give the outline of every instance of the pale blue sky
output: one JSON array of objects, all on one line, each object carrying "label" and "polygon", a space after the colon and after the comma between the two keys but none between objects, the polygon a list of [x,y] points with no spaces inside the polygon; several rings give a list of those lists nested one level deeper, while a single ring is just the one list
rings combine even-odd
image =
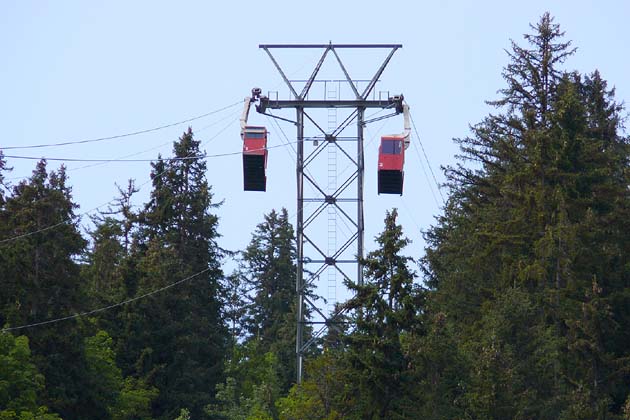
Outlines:
[{"label": "pale blue sky", "polygon": [[[451,138],[468,135],[468,125],[479,121],[491,110],[486,104],[504,84],[501,75],[511,38],[522,44],[522,34],[548,9],[579,50],[565,67],[586,73],[596,69],[616,88],[619,101],[629,98],[630,8],[626,1],[432,1],[327,1],[307,2],[285,1],[252,2],[152,1],[5,1],[0,4],[0,146],[26,145],[107,136],[154,127],[208,112],[242,100],[254,86],[282,92],[282,82],[258,43],[399,43],[404,45],[394,56],[377,89],[405,94],[437,178],[443,180],[439,166],[452,163],[457,150]],[[220,211],[222,246],[231,249],[244,248],[263,213],[284,206],[295,214],[294,162],[289,149],[270,150],[267,194],[243,193],[239,156],[208,160],[208,176],[217,200],[226,200]],[[414,244],[407,251],[416,258],[422,254],[419,229],[427,229],[439,211],[421,169],[419,157],[412,150],[407,155],[404,197],[376,195],[376,142],[366,147],[366,248],[372,250],[372,239],[381,229],[385,209],[399,207],[400,220]],[[76,170],[86,163],[68,163],[71,186],[82,213],[114,198],[116,182],[124,185],[129,177],[141,185],[148,180],[149,163],[114,163]],[[186,127],[180,126],[154,133],[88,145],[4,152],[8,154],[57,157],[116,158],[151,149],[135,158],[154,158],[159,152],[168,157],[172,143]],[[191,123],[209,154],[239,151],[241,146],[236,120],[240,107]],[[301,55],[280,55],[290,77],[305,78],[317,57],[312,53]],[[382,56],[348,55],[350,75],[357,78],[370,77]],[[386,133],[401,131],[401,119],[391,119],[383,126],[374,123],[366,133],[366,141]],[[15,169],[10,178],[28,176],[35,162],[8,159]],[[272,126],[267,118],[253,114],[251,123]],[[279,144],[282,134],[272,128],[270,145]],[[150,187],[144,186],[135,203],[145,202]],[[284,124],[284,132],[291,137],[295,129]],[[235,122],[212,140],[231,121]]]}]

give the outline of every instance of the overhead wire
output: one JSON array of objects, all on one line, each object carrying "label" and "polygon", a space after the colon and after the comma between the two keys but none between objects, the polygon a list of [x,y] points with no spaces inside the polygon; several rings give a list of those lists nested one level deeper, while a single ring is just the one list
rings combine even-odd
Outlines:
[{"label": "overhead wire", "polygon": [[[14,327],[8,327],[1,330],[3,333],[25,329],[50,324],[92,315],[122,306],[156,294],[193,279],[210,270],[209,267],[185,278],[169,284],[165,286],[127,300],[88,311],[78,313],[67,316],[41,321],[31,323]],[[68,222],[69,220],[48,227],[43,229],[0,241],[2,243],[22,237],[32,235],[55,227]],[[211,138],[205,142],[211,141],[219,135],[233,123],[233,121]],[[77,217],[84,215],[113,202],[113,199],[108,202],[78,216]],[[267,147],[267,149],[281,147],[285,147],[294,143],[290,142],[285,144]],[[222,156],[241,154],[242,152],[219,154]],[[209,157],[210,155],[196,156],[193,158]],[[152,179],[140,185],[141,187],[152,181]],[[161,176],[164,172],[157,174],[152,178]]]},{"label": "overhead wire", "polygon": [[[112,136],[81,140],[23,146],[8,146],[1,149],[8,150],[53,147],[99,142],[123,138],[156,131],[194,121],[230,108],[243,102],[239,101],[224,108],[184,120],[148,129]],[[54,323],[91,315],[131,303],[163,291],[190,280],[208,271],[208,268],[197,273],[163,287],[133,298],[111,305],[85,312],[75,314],[68,316],[15,327],[4,328],[1,332],[6,332]],[[147,159],[126,159],[126,157],[138,155],[156,149],[155,148],[116,159],[83,159],[61,158],[43,158],[52,161],[83,162],[96,162],[100,165],[112,162],[153,162],[157,160],[173,161],[219,157],[241,154],[243,152],[225,153],[211,155],[207,154],[177,158]],[[55,227],[73,221],[70,219],[33,232],[2,240],[0,244],[51,229]],[[290,145],[295,153],[293,145],[298,142],[291,142],[277,122],[276,123],[287,142],[280,145],[267,147],[269,149]],[[20,156],[10,155],[4,157],[16,159],[40,160],[42,157]],[[96,207],[75,217],[80,217],[111,203],[115,200],[111,200],[106,203]],[[215,138],[229,127],[228,125],[213,138]],[[152,179],[140,185],[141,187],[152,181]],[[75,170],[97,165],[88,165]],[[165,171],[154,176],[161,176]],[[351,123],[349,122],[341,131]]]},{"label": "overhead wire", "polygon": [[[387,120],[383,120],[380,127],[367,143],[366,146],[370,146],[374,141],[378,135],[379,131],[380,132],[387,122]],[[350,162],[339,174],[340,176],[344,174],[348,169],[352,167],[353,166]],[[367,117],[370,118],[384,111],[384,109],[381,110],[370,115],[370,116]],[[366,126],[366,131],[370,131],[368,130]]]},{"label": "overhead wire", "polygon": [[171,158],[153,159],[96,159],[78,158],[56,157],[44,156],[40,157],[34,156],[10,155],[5,155],[6,158],[28,160],[43,160],[50,161],[73,162],[104,162],[108,163],[117,162],[152,162],[157,160],[170,161],[193,160],[209,156],[176,157]]},{"label": "overhead wire", "polygon": [[[177,157],[153,159],[98,159],[66,158],[44,157],[39,158],[37,157],[4,155],[7,157],[17,159],[42,160],[53,161],[78,162],[122,162],[126,163],[135,162],[146,162],[165,161],[165,162],[193,160],[209,158],[215,158],[238,155],[242,155],[242,151],[235,152],[230,152],[214,154],[202,154],[194,156]],[[267,146],[266,148],[254,149],[250,151],[257,151],[282,147],[298,143],[297,141],[293,142],[271,146]]]},{"label": "overhead wire", "polygon": [[[27,237],[53,229],[60,226],[74,221],[75,218],[79,218],[89,214],[116,201],[116,199],[112,199],[87,211],[75,216],[71,218],[49,226],[33,231],[0,240],[0,244],[2,244]],[[210,155],[206,154],[174,159],[173,158],[167,159],[160,159],[164,161],[168,161],[189,159],[196,159],[242,155],[242,150],[237,152],[232,152]],[[235,122],[232,121],[216,134],[211,140],[217,137],[230,127]],[[153,181],[154,178],[162,176],[166,171],[157,174],[151,179],[140,185],[138,189]],[[280,145],[270,146],[265,149],[271,149],[281,147],[285,147],[288,145],[282,144]],[[151,162],[160,160],[159,159],[152,159]],[[140,160],[144,162],[148,160]]]},{"label": "overhead wire", "polygon": [[[153,147],[142,151],[122,156],[115,158],[117,161],[135,156],[141,155],[161,148],[169,144],[172,144],[172,141],[169,141]],[[65,172],[72,172],[85,169],[94,167],[103,166],[113,162],[114,160],[111,161],[99,162],[73,168],[68,168]],[[199,129],[194,130],[195,134],[205,130],[222,122],[229,118],[233,118],[235,114],[230,114],[214,122]],[[27,178],[24,176],[20,177],[14,177],[6,178],[6,180],[14,180]],[[202,143],[205,144],[217,137],[214,137]]]},{"label": "overhead wire", "polygon": [[110,136],[73,141],[66,141],[54,143],[19,146],[0,146],[0,149],[7,150],[53,147],[99,142],[118,139],[157,131],[194,121],[223,111],[243,103],[239,101],[222,108],[183,120],[147,129],[140,130],[132,132]]},{"label": "overhead wire", "polygon": [[[108,310],[128,304],[153,295],[195,278],[211,269],[207,268],[185,278],[149,292],[114,304],[88,311],[75,314],[63,317],[42,321],[32,323],[15,327],[4,328],[0,331],[4,333],[6,332],[20,330],[59,322],[63,321],[96,314]],[[211,141],[217,137],[235,121],[232,121],[222,130],[203,144]],[[112,203],[112,200],[87,212],[82,213],[86,214],[103,206]],[[56,225],[50,226],[39,231],[39,232],[50,229],[61,224],[68,223],[65,221]],[[152,179],[140,185],[141,187],[152,181]],[[160,177],[165,171],[164,171],[154,176]],[[32,232],[27,235],[38,233],[38,232]],[[0,243],[8,241],[3,239]]]},{"label": "overhead wire", "polygon": [[193,279],[212,269],[209,267],[194,274],[170,284],[139,296],[120,302],[110,305],[92,310],[71,315],[43,321],[36,322],[20,326],[3,328],[1,331],[2,333],[40,326],[77,318],[91,315],[125,305],[153,295]]},{"label": "overhead wire", "polygon": [[416,146],[415,147],[415,143],[413,148],[416,153],[420,167],[423,173],[428,186],[432,196],[435,203],[439,209],[440,205],[434,190],[433,185],[429,176],[426,170],[425,165],[422,160],[420,156]]},{"label": "overhead wire", "polygon": [[[153,151],[165,146],[173,143],[173,141],[169,141],[161,144],[157,146],[142,151],[120,157],[116,159],[124,159]],[[210,124],[200,128],[194,130],[194,133],[197,134],[226,120],[230,118],[234,118],[234,114],[230,114]],[[73,171],[99,166],[106,165],[111,162],[102,162],[98,163],[92,164],[76,168],[72,168],[68,169],[68,172]],[[210,139],[203,142],[199,145],[204,145],[218,137],[215,136]],[[231,121],[232,124],[235,121]],[[224,130],[220,131],[223,132]]]},{"label": "overhead wire", "polygon": [[[61,158],[52,158],[48,157],[43,159],[54,161],[71,161],[107,163],[112,162],[153,162],[158,159],[83,159]],[[191,156],[171,158],[160,158],[164,161],[175,161],[222,157],[234,155],[240,155],[242,151],[217,154],[204,154],[195,156]],[[72,221],[72,218],[47,227],[10,238],[0,240],[0,244],[26,237],[52,229]],[[415,132],[424,154],[434,181],[437,186],[443,201],[443,197],[427,156],[419,136],[413,117],[411,117]],[[282,128],[276,123],[279,127],[280,131],[285,138],[286,142],[280,145],[266,147],[268,149],[290,146],[295,151],[293,144],[298,142],[291,142]],[[90,213],[106,205],[110,204],[115,200],[111,200],[92,209],[82,213],[74,217],[80,217]],[[39,160],[43,158],[39,157],[6,155],[7,158],[28,159]],[[420,161],[425,177],[429,179],[416,147],[416,152]],[[440,206],[430,183],[429,184],[433,197],[437,205]],[[217,137],[233,123],[233,121],[225,127],[213,138]],[[368,144],[372,143],[375,137],[374,136]],[[146,183],[140,185],[143,187]],[[345,172],[346,168],[341,173]]]},{"label": "overhead wire", "polygon": [[[298,142],[293,142],[293,143],[289,141],[288,137],[279,124],[274,118],[267,117],[267,119],[272,121],[272,126],[274,122],[284,138],[284,141],[281,137],[281,142],[285,145],[290,146],[296,156],[298,154],[293,145]],[[296,164],[296,159],[294,155],[289,151],[285,149],[293,161]],[[303,211],[309,207],[312,203],[308,202],[303,205]],[[310,183],[306,183],[314,194],[315,192],[314,187]],[[290,219],[296,217],[298,212],[297,213],[297,209],[292,215],[291,213]],[[286,144],[284,143],[286,139]]]},{"label": "overhead wire", "polygon": [[[431,164],[429,160],[422,142],[413,117],[410,112],[410,118],[414,129],[415,135],[416,133],[417,142],[422,150],[424,157],[433,180],[437,188],[439,194],[442,200],[442,204],[445,205],[445,200],[441,190],[440,185],[437,180]],[[415,148],[416,152],[421,162],[422,161],[416,146]],[[432,195],[433,193],[433,188],[431,187]],[[437,200],[434,196],[436,203],[437,205]]]},{"label": "overhead wire", "polygon": [[401,201],[403,204],[407,213],[419,231],[422,232],[422,229],[416,219],[414,214],[409,207],[405,199],[401,196]]},{"label": "overhead wire", "polygon": [[[276,119],[269,116],[266,116],[268,121],[272,124],[271,125],[275,124],[275,126],[281,133],[284,137],[284,139],[280,138],[280,141],[284,143],[285,139],[288,141],[288,137],[284,132],[279,124],[276,120]],[[296,163],[296,159],[294,155],[297,155],[297,152],[295,148],[291,145],[291,149],[293,150],[293,154],[286,149],[285,149],[293,161],[295,163]]]},{"label": "overhead wire", "polygon": [[[292,142],[289,139],[287,135],[282,128],[282,126],[277,122],[275,118],[271,118],[267,117],[267,118],[272,120],[276,125],[276,126],[284,138],[284,140],[280,138],[284,145],[285,141],[287,145],[290,145],[295,155],[297,155],[297,151],[293,145],[294,144],[298,143],[298,141]],[[317,192],[311,183],[307,181],[307,184],[313,193],[317,195]],[[313,180],[314,178],[313,176],[308,169],[305,169],[305,171]],[[292,155],[291,156],[295,164],[296,162],[296,158]]]}]

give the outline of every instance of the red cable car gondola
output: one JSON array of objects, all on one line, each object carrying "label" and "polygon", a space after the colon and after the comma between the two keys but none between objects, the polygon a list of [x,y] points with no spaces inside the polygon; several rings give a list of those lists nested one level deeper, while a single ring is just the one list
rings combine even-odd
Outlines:
[{"label": "red cable car gondola", "polygon": [[405,103],[403,106],[404,122],[404,133],[397,135],[387,135],[382,137],[379,149],[378,166],[378,194],[397,194],[402,195],[403,191],[404,171],[404,163],[405,149],[409,146],[410,138],[409,111],[408,107]]},{"label": "red cable car gondola", "polygon": [[266,165],[268,152],[266,148],[267,142],[267,131],[265,127],[253,126],[245,126],[242,132],[243,140],[243,178],[245,191],[266,191]]},{"label": "red cable car gondola", "polygon": [[243,113],[241,119],[241,135],[243,142],[243,183],[245,191],[266,191],[266,178],[267,148],[267,136],[268,132],[264,126],[246,126],[251,103],[259,99],[261,91],[258,87],[252,90],[252,96],[245,98]]}]

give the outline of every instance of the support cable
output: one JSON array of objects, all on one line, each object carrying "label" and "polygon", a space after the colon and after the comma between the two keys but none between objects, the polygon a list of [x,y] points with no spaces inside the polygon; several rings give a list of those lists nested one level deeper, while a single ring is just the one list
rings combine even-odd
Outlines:
[{"label": "support cable", "polygon": [[427,172],[424,164],[420,156],[417,148],[414,143],[414,150],[416,153],[420,167],[421,168],[428,186],[434,201],[437,207],[439,208],[440,206],[439,202],[437,198],[430,178]]},{"label": "support cable", "polygon": [[[161,148],[174,142],[168,141],[157,146],[138,152],[118,157],[114,159],[125,159],[144,154]],[[112,162],[98,162],[82,166],[73,168],[68,168],[66,172],[72,172],[85,169],[94,167],[107,165]],[[235,117],[233,113],[212,123],[194,131],[195,135],[196,134],[213,126],[225,121],[227,119]],[[11,180],[24,179],[29,176],[22,176],[20,177],[14,177],[6,178],[6,180]],[[203,145],[207,144],[216,138],[218,138],[215,136],[205,141],[199,145]],[[238,111],[238,115],[240,115],[240,111]]]},{"label": "support cable", "polygon": [[415,217],[413,212],[412,212],[405,199],[401,196],[401,201],[403,204],[407,213],[411,219],[412,221],[416,226],[418,230],[418,232],[423,232],[423,230],[420,226]]},{"label": "support cable", "polygon": [[2,328],[2,333],[50,324],[94,314],[108,310],[131,303],[136,301],[153,295],[183,283],[201,275],[211,270],[211,266],[205,269],[185,278],[160,288],[144,294],[121,302],[96,309],[67,316],[28,324],[15,327]]},{"label": "support cable", "polygon": [[36,148],[53,147],[98,142],[117,139],[153,132],[190,122],[215,114],[233,107],[237,105],[242,104],[242,100],[216,110],[200,115],[180,121],[152,128],[137,131],[128,133],[98,138],[74,141],[69,141],[54,143],[23,146],[10,146],[0,147],[0,149],[5,150]]},{"label": "support cable", "polygon": [[[297,155],[297,151],[295,147],[293,145],[298,143],[298,141],[291,142],[279,123],[274,119],[271,120],[276,124],[277,128],[280,132],[284,138],[284,141],[281,137],[281,141],[283,142],[283,146],[290,146],[293,151],[295,155]],[[307,173],[312,179],[313,177],[309,170],[305,169],[306,174]],[[311,192],[316,193],[315,189],[313,189],[313,185],[309,185],[309,188],[311,188]],[[289,153],[294,163],[296,163],[295,157]]]},{"label": "support cable", "polygon": [[[75,218],[79,218],[89,214],[116,201],[116,199],[112,199],[107,202],[97,206],[89,210],[64,221],[42,228],[38,230],[7,238],[0,240],[0,244],[2,244],[27,237],[50,230],[65,224],[73,222]],[[176,159],[161,159],[165,161],[189,159],[200,159],[208,157],[222,157],[236,155],[241,155],[242,151],[237,152],[227,153],[212,155],[204,155],[192,156]],[[161,177],[166,171],[156,174],[153,178],[138,186],[139,189],[151,182],[157,177]],[[214,139],[220,135],[236,121],[235,119],[226,126],[214,136],[210,140]],[[268,149],[283,147],[287,146],[283,144],[281,145],[272,146],[265,148]],[[160,159],[153,159],[152,161],[156,161]]]},{"label": "support cable", "polygon": [[[4,155],[4,157],[16,159],[37,160],[55,161],[74,162],[107,162],[105,163],[118,162],[130,163],[137,162],[146,162],[165,161],[165,162],[193,160],[209,158],[217,158],[238,155],[242,155],[242,150],[237,152],[230,152],[215,154],[202,154],[193,156],[166,158],[152,159],[93,159],[69,158],[47,157],[22,156],[10,155]],[[286,144],[282,144],[273,146],[269,146],[265,148],[255,149],[249,150],[252,152],[272,149],[295,144],[297,141]]]},{"label": "support cable", "polygon": [[[275,124],[276,128],[279,130],[282,135],[280,139],[284,146],[285,145],[289,145],[288,143],[290,143],[288,137],[283,130],[278,122],[274,119],[266,118],[273,123],[271,124]],[[293,144],[290,144],[290,146],[294,154],[298,154]],[[294,155],[289,152],[288,152],[294,163],[295,163],[295,159]]]},{"label": "support cable", "polygon": [[[377,137],[379,133],[380,133],[387,122],[388,121],[383,121],[383,122],[379,128],[375,133],[369,140],[365,145],[364,147],[371,146],[374,141]],[[343,175],[347,170],[353,167],[353,165],[349,164],[339,173],[339,176]],[[378,113],[373,113],[370,117],[377,114]],[[366,127],[366,128],[369,132],[369,128]],[[381,111],[378,112],[382,112],[382,109]]]},{"label": "support cable", "polygon": [[[434,182],[437,187],[438,192],[442,200],[442,204],[445,205],[445,200],[442,194],[441,189],[439,183],[438,183],[431,165],[420,137],[413,117],[410,113],[410,118],[413,126],[416,137],[422,151],[428,167]],[[433,189],[431,188],[431,189],[433,193]],[[418,152],[416,147],[417,154]]]}]

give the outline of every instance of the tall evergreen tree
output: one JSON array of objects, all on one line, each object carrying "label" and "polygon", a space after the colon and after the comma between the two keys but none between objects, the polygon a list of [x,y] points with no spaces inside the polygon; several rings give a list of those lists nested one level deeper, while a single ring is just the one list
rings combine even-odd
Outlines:
[{"label": "tall evergreen tree", "polygon": [[112,217],[107,217],[99,220],[95,218],[96,227],[91,233],[91,248],[87,254],[83,270],[83,274],[86,281],[87,293],[99,304],[110,304],[124,300],[126,296],[124,285],[124,274],[121,267],[126,257],[124,246],[121,240],[122,232],[120,222]]},{"label": "tall evergreen tree", "polygon": [[[135,267],[135,258],[131,254],[131,240],[133,232],[137,228],[138,216],[132,209],[131,200],[133,194],[138,191],[131,179],[126,189],[118,188],[120,196],[115,199],[115,206],[100,214],[92,217],[94,227],[90,234],[91,238],[89,248],[83,257],[82,273],[84,289],[91,307],[102,307],[112,305],[136,296],[137,290],[137,271]],[[101,313],[95,321],[98,327],[105,330],[115,338],[120,338],[123,334],[122,328],[125,323],[120,311],[107,311]]]},{"label": "tall evergreen tree", "polygon": [[0,209],[4,205],[5,201],[4,198],[5,194],[5,190],[9,190],[8,186],[5,183],[5,172],[11,171],[11,168],[7,167],[6,161],[4,157],[4,153],[0,149]]},{"label": "tall evergreen tree", "polygon": [[[75,259],[83,252],[86,243],[79,232],[77,216],[73,213],[78,206],[72,201],[72,196],[63,165],[58,171],[47,172],[46,161],[40,161],[30,178],[19,183],[6,199],[2,217],[7,223],[3,232],[4,238],[11,238],[20,235],[24,236],[0,244],[0,282],[3,286],[0,295],[2,306],[0,324],[12,326],[24,325],[62,317],[84,310],[79,266]],[[64,322],[27,330],[33,354],[33,360],[41,373],[45,376],[47,385],[43,394],[45,404],[63,417],[86,416],[90,409],[84,403],[88,400],[89,389],[85,386],[83,374],[84,368],[83,346],[80,327],[76,321],[70,320]]]},{"label": "tall evergreen tree", "polygon": [[3,299],[4,303],[15,307],[5,307],[3,323],[8,322],[15,325],[66,315],[70,309],[80,308],[80,297],[77,292],[78,278],[78,267],[73,259],[83,251],[85,242],[78,230],[78,221],[74,214],[77,205],[72,202],[71,190],[66,184],[65,168],[62,166],[58,172],[47,172],[45,160],[37,164],[31,178],[18,184],[7,199],[4,208],[6,223],[5,239],[21,235],[26,236],[3,243],[2,260],[5,278],[3,284],[9,285],[7,299]]},{"label": "tall evergreen tree", "polygon": [[188,129],[174,145],[174,160],[167,161],[160,159],[152,165],[153,188],[150,201],[140,215],[139,228],[131,248],[131,256],[136,262],[137,294],[142,294],[190,277],[189,281],[128,308],[125,314],[125,330],[120,348],[124,372],[139,376],[161,392],[153,405],[154,417],[168,419],[176,417],[182,408],[189,409],[193,418],[202,418],[204,406],[213,401],[215,385],[222,380],[222,371],[227,342],[227,331],[220,316],[219,283],[222,276],[220,265],[223,252],[218,246],[217,217],[210,212],[215,206],[205,174],[206,165],[201,156],[198,141],[194,140],[192,130]]},{"label": "tall evergreen tree", "polygon": [[628,217],[628,141],[617,133],[620,107],[597,72],[590,77],[564,72],[558,66],[574,51],[548,13],[544,15],[527,38],[530,48],[514,45],[504,74],[507,84],[502,98],[492,103],[505,113],[490,116],[472,128],[472,136],[459,140],[464,161],[477,163],[471,168],[462,163],[447,171],[452,194],[440,223],[426,234],[428,246],[424,265],[429,285],[433,288],[431,307],[444,312],[459,341],[461,353],[468,356],[469,375],[465,403],[470,416],[488,418],[602,418],[619,413],[627,394],[622,365],[628,354],[612,342],[629,342],[619,323],[628,322],[625,292],[629,275],[626,257],[629,243],[622,220]]},{"label": "tall evergreen tree", "polygon": [[424,294],[419,285],[414,283],[415,274],[409,267],[412,258],[403,255],[402,251],[411,241],[404,236],[401,226],[397,224],[397,209],[386,213],[384,231],[375,238],[378,248],[368,254],[363,262],[365,275],[365,286],[352,286],[357,295],[345,304],[346,308],[355,311],[355,329],[347,338],[347,359],[354,370],[347,379],[358,396],[347,418],[367,419],[414,418],[412,391],[414,384],[407,345],[411,338],[423,334],[422,314]]},{"label": "tall evergreen tree", "polygon": [[[276,400],[288,391],[296,376],[295,333],[297,292],[295,286],[296,264],[296,250],[294,232],[285,208],[278,212],[272,210],[257,227],[248,246],[241,254],[239,268],[229,279],[226,289],[232,290],[229,304],[232,308],[230,316],[234,322],[241,322],[242,335],[234,340],[230,359],[227,364],[227,381],[218,388],[220,404],[208,408],[209,412],[226,419],[253,418],[265,418],[278,419]],[[238,299],[234,299],[234,292],[242,294]]]},{"label": "tall evergreen tree", "polygon": [[296,260],[296,251],[294,231],[288,219],[288,211],[283,208],[279,213],[274,210],[264,217],[264,221],[257,226],[251,241],[242,256],[241,277],[252,293],[247,304],[247,312],[244,324],[248,334],[245,341],[257,341],[257,350],[263,353],[272,352],[277,356],[282,367],[283,387],[286,391],[295,377],[295,342],[296,300],[297,294],[295,286]]}]

